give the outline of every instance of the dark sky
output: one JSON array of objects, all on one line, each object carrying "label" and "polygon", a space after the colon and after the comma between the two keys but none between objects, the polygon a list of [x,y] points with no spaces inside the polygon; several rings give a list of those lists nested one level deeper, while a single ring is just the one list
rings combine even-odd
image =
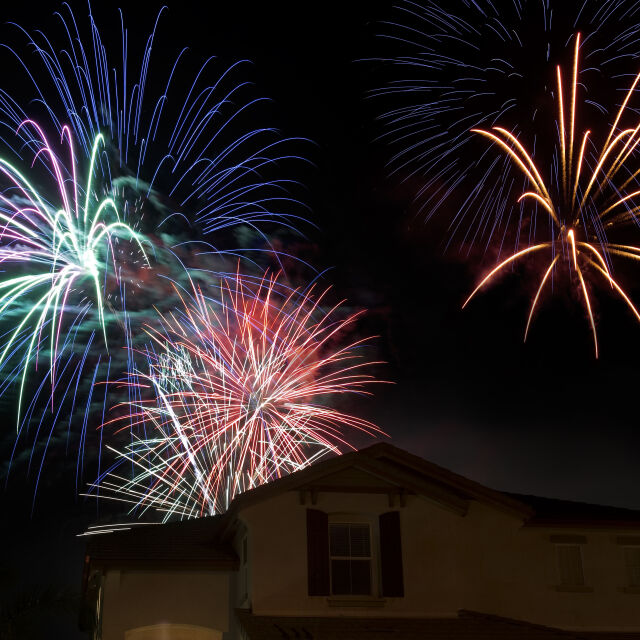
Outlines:
[{"label": "dark sky", "polygon": [[[352,409],[375,421],[389,434],[392,443],[487,485],[512,491],[640,508],[640,437],[636,418],[640,331],[621,304],[604,292],[597,310],[601,349],[600,360],[593,359],[590,331],[583,310],[575,301],[546,303],[525,346],[522,339],[531,286],[516,275],[509,276],[463,312],[459,308],[479,277],[480,260],[444,251],[442,226],[425,224],[411,201],[420,183],[388,178],[389,148],[374,140],[381,132],[375,121],[376,105],[365,98],[366,91],[377,86],[375,67],[356,60],[376,54],[376,21],[389,17],[390,0],[252,3],[171,2],[163,23],[178,47],[188,43],[203,55],[215,52],[224,59],[249,58],[255,63],[251,73],[260,93],[273,99],[270,116],[286,135],[309,138],[308,155],[316,166],[299,177],[308,185],[304,197],[312,208],[311,218],[321,230],[308,229],[317,269],[332,267],[325,280],[354,306],[371,310],[363,331],[379,334],[380,356],[389,363],[377,373],[396,384],[379,388],[375,398],[356,403]],[[95,516],[95,505],[74,501],[72,486],[44,486],[33,520],[15,481],[2,497],[4,550],[30,548],[23,561],[35,580],[50,558],[56,578],[76,585],[83,548],[69,539]],[[56,2],[34,14],[29,5],[3,7],[0,19],[45,29]],[[132,30],[145,35],[161,3],[130,3],[125,15]],[[93,12],[113,24],[117,3],[100,2]],[[83,18],[83,3],[75,4],[76,14]],[[629,286],[635,273],[623,274]]]},{"label": "dark sky", "polygon": [[[319,145],[308,154],[318,167],[306,179],[313,220],[322,231],[311,235],[321,248],[316,267],[334,267],[326,279],[356,307],[370,308],[370,331],[380,335],[381,356],[390,363],[378,373],[397,384],[377,391],[375,400],[366,400],[356,409],[380,424],[390,434],[393,443],[489,485],[509,490],[640,507],[640,469],[635,456],[640,441],[635,416],[637,369],[640,353],[640,332],[625,309],[604,291],[597,311],[602,356],[594,361],[588,322],[581,306],[575,300],[545,304],[526,345],[522,340],[532,283],[515,276],[509,277],[463,312],[459,308],[487,263],[444,250],[442,225],[425,225],[412,202],[420,180],[403,182],[388,178],[389,147],[374,141],[381,131],[375,120],[378,106],[365,98],[367,90],[380,85],[375,65],[356,61],[380,53],[377,22],[390,17],[390,2],[359,2],[257,3],[250,12],[243,3],[221,5],[198,27],[189,24],[180,40],[218,42],[220,55],[248,57],[255,62],[255,77],[262,93],[274,99],[274,116],[286,134],[307,137]],[[635,273],[623,274],[629,287]]]}]

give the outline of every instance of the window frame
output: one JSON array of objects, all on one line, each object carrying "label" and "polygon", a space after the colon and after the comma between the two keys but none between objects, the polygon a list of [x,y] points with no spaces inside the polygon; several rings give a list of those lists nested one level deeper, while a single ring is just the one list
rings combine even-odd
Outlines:
[{"label": "window frame", "polygon": [[[329,543],[329,598],[336,599],[356,599],[378,598],[381,586],[379,540],[379,534],[377,520],[377,516],[353,513],[334,513],[328,515]],[[359,560],[369,560],[370,572],[370,594],[337,594],[333,592],[333,582],[332,559],[352,559]],[[335,556],[331,555],[330,536],[331,526],[337,524],[367,525],[369,529],[369,536],[370,553],[369,557],[345,556]]]}]

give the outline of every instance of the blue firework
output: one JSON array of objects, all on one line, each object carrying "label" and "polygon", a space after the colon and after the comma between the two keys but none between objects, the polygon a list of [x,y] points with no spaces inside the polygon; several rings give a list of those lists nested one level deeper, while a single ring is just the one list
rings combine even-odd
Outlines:
[{"label": "blue firework", "polygon": [[[54,16],[56,22],[49,32],[33,31],[14,25],[25,42],[14,45],[2,44],[8,51],[13,73],[22,73],[28,87],[26,101],[16,99],[8,89],[0,90],[0,110],[4,124],[13,131],[25,117],[25,103],[30,117],[45,115],[59,133],[68,124],[88,156],[95,136],[102,132],[107,145],[103,162],[104,179],[122,193],[129,214],[134,207],[139,214],[143,203],[150,200],[172,217],[183,216],[206,235],[242,223],[263,234],[265,225],[296,226],[300,209],[289,194],[293,181],[282,176],[284,162],[298,160],[293,139],[284,139],[275,128],[257,125],[265,99],[256,95],[246,73],[249,62],[243,59],[226,66],[214,56],[196,62],[187,47],[177,49],[168,32],[164,38],[160,26],[167,8],[159,10],[148,37],[140,42],[130,34],[120,11],[120,43],[110,35],[104,39],[89,5],[88,20],[78,20],[66,2]],[[176,50],[168,63],[169,50]],[[161,220],[153,219],[154,228]]]}]

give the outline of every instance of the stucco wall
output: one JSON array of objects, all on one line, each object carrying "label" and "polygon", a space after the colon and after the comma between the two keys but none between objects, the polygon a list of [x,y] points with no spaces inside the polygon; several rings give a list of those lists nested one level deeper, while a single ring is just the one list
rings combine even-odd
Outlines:
[{"label": "stucco wall", "polygon": [[[622,551],[614,539],[625,531],[562,530],[523,528],[520,519],[474,501],[464,517],[422,497],[408,495],[406,506],[399,509],[401,517],[405,597],[370,603],[371,607],[330,607],[327,597],[307,597],[306,542],[306,507],[299,504],[299,492],[289,492],[247,508],[239,514],[249,529],[250,601],[255,614],[396,616],[451,615],[463,608],[564,628],[600,630],[640,630],[640,594],[621,592],[625,579]],[[555,548],[549,537],[553,533],[586,535],[587,542],[583,549],[586,584],[594,588],[592,592],[559,592]],[[387,494],[347,494],[320,492],[315,508],[334,514],[351,514],[376,521],[378,515],[389,510]]]},{"label": "stucco wall", "polygon": [[199,571],[111,571],[106,572],[104,584],[104,596],[102,636],[103,640],[124,640],[126,631],[166,623],[192,625],[222,632],[229,630],[230,609],[229,574],[221,572]]}]

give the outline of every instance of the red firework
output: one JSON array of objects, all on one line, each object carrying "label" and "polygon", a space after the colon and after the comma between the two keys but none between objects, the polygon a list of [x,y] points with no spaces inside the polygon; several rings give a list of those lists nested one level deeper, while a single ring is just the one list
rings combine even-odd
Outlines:
[{"label": "red firework", "polygon": [[[266,275],[260,280],[239,276],[221,281],[218,298],[209,298],[196,286],[188,297],[181,294],[182,308],[162,317],[160,329],[146,328],[153,344],[148,353],[148,373],[134,373],[132,385],[155,392],[153,399],[134,404],[126,423],[146,426],[147,437],[135,439],[124,451],[118,452],[120,461],[97,481],[101,494],[129,501],[142,508],[153,507],[185,518],[223,512],[238,493],[302,468],[329,453],[339,454],[342,448],[351,448],[346,432],[355,430],[372,435],[383,433],[372,423],[334,408],[335,397],[346,394],[369,394],[368,386],[376,380],[366,371],[373,363],[364,358],[368,339],[342,342],[346,333],[352,329],[362,312],[340,317],[338,306],[322,309],[328,291],[315,295],[313,287],[306,291],[286,288],[279,275]],[[137,472],[131,480],[117,474],[117,468],[125,462],[133,463]]]}]

